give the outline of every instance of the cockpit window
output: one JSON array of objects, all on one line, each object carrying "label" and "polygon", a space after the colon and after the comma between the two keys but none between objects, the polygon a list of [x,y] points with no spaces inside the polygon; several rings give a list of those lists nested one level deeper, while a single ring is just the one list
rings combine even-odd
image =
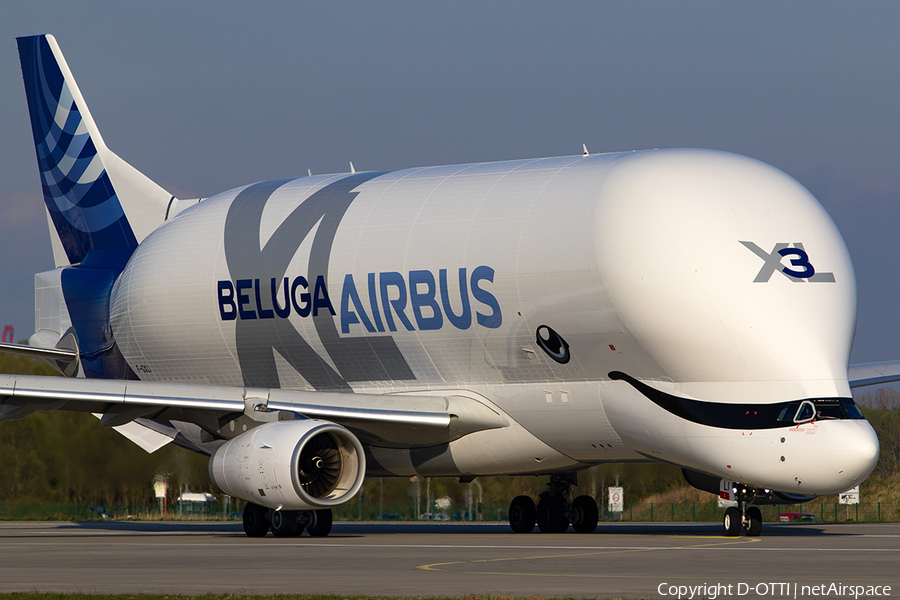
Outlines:
[{"label": "cockpit window", "polygon": [[837,419],[865,419],[851,398],[813,398],[773,403],[736,403],[716,402],[676,396],[650,386],[620,371],[613,371],[609,373],[610,379],[625,381],[658,406],[672,414],[689,421],[711,427],[746,430],[783,428],[794,427],[798,424]]},{"label": "cockpit window", "polygon": [[807,422],[816,417],[816,408],[811,401],[803,401],[792,420],[796,423],[802,423]]},{"label": "cockpit window", "polygon": [[780,422],[791,422],[796,414],[800,404],[799,402],[793,402],[785,405],[780,412],[777,419]]},{"label": "cockpit window", "polygon": [[839,399],[828,399],[828,401],[817,401],[815,406],[817,419],[843,419],[847,418],[846,411],[839,401]]},{"label": "cockpit window", "polygon": [[865,419],[859,409],[851,398],[826,398],[809,400],[801,402],[792,402],[784,405],[777,418],[779,422],[805,423],[813,419],[819,420],[838,419]]},{"label": "cockpit window", "polygon": [[840,403],[846,412],[847,418],[852,419],[864,419],[864,417],[859,409],[855,403],[852,398],[841,398]]}]

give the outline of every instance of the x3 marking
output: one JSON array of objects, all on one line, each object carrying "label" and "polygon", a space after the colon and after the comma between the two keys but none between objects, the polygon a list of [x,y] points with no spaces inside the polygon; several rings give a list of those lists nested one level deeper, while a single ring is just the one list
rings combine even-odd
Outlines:
[{"label": "x3 marking", "polygon": [[[792,248],[790,243],[777,243],[769,254],[753,242],[741,241],[740,243],[765,262],[755,278],[753,283],[765,283],[769,281],[772,275],[776,270],[780,272],[792,282],[823,282],[835,283],[835,278],[832,272],[817,272],[810,261],[802,243],[794,242]],[[785,266],[781,262],[784,257],[790,257],[791,267]]]}]

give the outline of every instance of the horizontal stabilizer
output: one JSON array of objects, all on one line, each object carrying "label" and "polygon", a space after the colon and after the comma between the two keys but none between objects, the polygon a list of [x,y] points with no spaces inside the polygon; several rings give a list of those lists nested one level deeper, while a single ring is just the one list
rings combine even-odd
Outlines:
[{"label": "horizontal stabilizer", "polygon": [[0,343],[0,352],[5,353],[43,359],[72,361],[77,360],[78,356],[77,350],[73,350],[60,348],[44,348],[21,344]]},{"label": "horizontal stabilizer", "polygon": [[69,332],[60,338],[55,347],[45,347],[34,345],[0,343],[0,353],[4,353],[43,359],[58,371],[67,377],[73,377],[78,374],[79,366],[79,351],[76,338],[73,333]]}]

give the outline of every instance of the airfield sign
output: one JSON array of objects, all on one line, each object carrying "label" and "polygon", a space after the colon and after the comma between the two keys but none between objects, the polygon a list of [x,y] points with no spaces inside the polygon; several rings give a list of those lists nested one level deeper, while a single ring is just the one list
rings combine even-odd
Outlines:
[{"label": "airfield sign", "polygon": [[859,486],[857,486],[839,494],[839,503],[848,505],[853,504],[859,504]]},{"label": "airfield sign", "polygon": [[615,513],[619,513],[623,512],[624,506],[624,496],[622,487],[608,487],[609,508],[609,512]]}]

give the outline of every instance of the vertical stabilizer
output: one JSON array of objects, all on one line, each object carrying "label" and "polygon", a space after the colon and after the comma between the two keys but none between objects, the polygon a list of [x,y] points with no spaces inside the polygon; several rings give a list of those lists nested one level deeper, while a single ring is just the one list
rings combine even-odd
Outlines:
[{"label": "vertical stabilizer", "polygon": [[106,147],[55,39],[50,34],[17,39],[45,204],[51,226],[55,263],[59,267],[81,263],[90,251],[104,251],[127,259],[143,238],[164,221],[166,208],[173,197],[113,153]]}]

